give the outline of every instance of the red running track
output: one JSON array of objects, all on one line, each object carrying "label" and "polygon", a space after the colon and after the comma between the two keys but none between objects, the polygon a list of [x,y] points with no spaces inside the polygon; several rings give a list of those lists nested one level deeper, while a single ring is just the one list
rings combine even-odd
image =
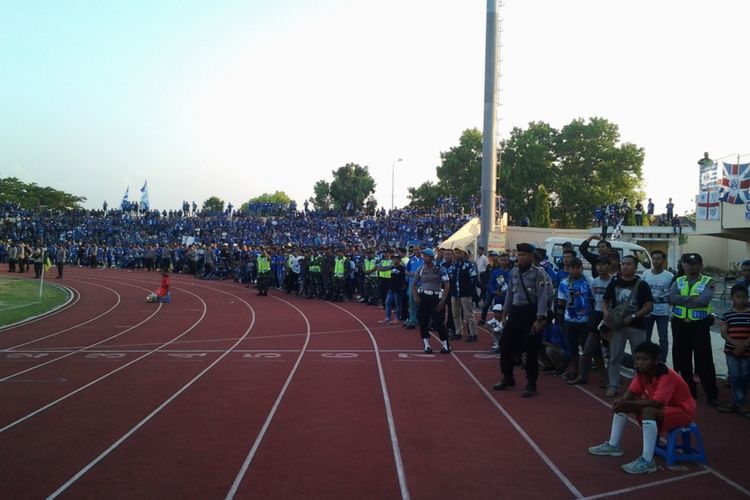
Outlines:
[{"label": "red running track", "polygon": [[619,465],[640,453],[640,432],[633,424],[626,430],[624,459],[589,457],[585,448],[607,438],[611,415],[597,386],[571,387],[558,378],[542,375],[539,398],[519,399],[520,390],[497,394],[488,389],[498,378],[497,360],[487,353],[491,339],[484,331],[476,344],[455,343],[453,355],[422,355],[419,334],[399,327],[378,325],[383,309],[353,303],[333,304],[272,292],[270,297],[256,297],[253,291],[236,284],[174,276],[171,304],[145,304],[146,290],[158,287],[158,274],[70,268],[65,281],[81,293],[77,304],[48,318],[0,332],[0,427],[0,487],[4,498],[85,497],[128,498],[564,498],[605,496],[655,498],[677,493],[682,498],[746,498],[750,484],[746,471],[750,453],[736,438],[747,434],[747,420],[719,414],[700,402],[697,419],[708,447],[710,468],[689,463],[648,476],[632,477],[620,472]]}]

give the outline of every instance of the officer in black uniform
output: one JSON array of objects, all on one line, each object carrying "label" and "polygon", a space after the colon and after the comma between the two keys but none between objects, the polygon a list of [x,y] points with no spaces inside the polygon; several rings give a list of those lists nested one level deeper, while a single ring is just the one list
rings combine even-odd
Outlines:
[{"label": "officer in black uniform", "polygon": [[517,265],[510,271],[509,276],[502,321],[504,332],[501,342],[501,357],[500,362],[503,380],[493,386],[493,390],[504,390],[515,385],[513,370],[515,356],[525,352],[525,370],[527,378],[527,385],[521,397],[534,397],[537,392],[538,361],[537,354],[542,342],[542,334],[546,325],[549,306],[549,281],[545,277],[546,271],[532,264],[533,246],[527,243],[517,244]]}]

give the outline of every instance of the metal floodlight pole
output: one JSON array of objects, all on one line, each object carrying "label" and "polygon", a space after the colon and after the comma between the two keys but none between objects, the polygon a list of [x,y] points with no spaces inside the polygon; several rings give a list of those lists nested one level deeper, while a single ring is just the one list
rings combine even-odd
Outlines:
[{"label": "metal floodlight pole", "polygon": [[392,166],[392,191],[391,196],[392,200],[391,209],[392,211],[394,209],[395,189],[395,164],[398,162],[402,162],[403,160],[402,158],[398,158],[393,161]]},{"label": "metal floodlight pole", "polygon": [[498,0],[487,0],[486,42],[485,53],[485,77],[482,164],[481,181],[481,222],[480,245],[487,249],[489,241],[489,236],[495,225],[495,196],[497,152],[496,133],[498,62]]}]

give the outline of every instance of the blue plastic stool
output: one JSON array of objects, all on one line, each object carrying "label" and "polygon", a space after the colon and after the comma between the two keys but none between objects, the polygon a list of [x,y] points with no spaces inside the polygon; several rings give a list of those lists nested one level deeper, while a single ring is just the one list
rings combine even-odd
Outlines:
[{"label": "blue plastic stool", "polygon": [[[696,423],[692,422],[688,427],[678,427],[669,431],[666,445],[662,445],[658,437],[655,449],[655,453],[664,459],[669,467],[678,461],[693,461],[707,465],[707,460],[704,446],[701,434]],[[695,437],[695,442],[696,448],[692,448],[691,435]],[[682,437],[682,441],[679,445],[677,441],[680,434]]]}]

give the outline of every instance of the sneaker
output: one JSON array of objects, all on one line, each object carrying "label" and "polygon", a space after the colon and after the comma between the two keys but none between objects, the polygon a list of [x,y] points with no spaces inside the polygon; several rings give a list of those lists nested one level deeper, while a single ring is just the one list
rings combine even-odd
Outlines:
[{"label": "sneaker", "polygon": [[599,456],[613,456],[617,457],[625,455],[623,451],[619,446],[617,447],[611,446],[608,441],[602,444],[588,448],[588,453]]},{"label": "sneaker", "polygon": [[476,335],[472,336],[469,336],[466,340],[467,343],[472,342],[478,341],[478,336]]},{"label": "sneaker", "polygon": [[537,395],[536,385],[528,383],[521,395],[522,398],[529,398],[533,397]]},{"label": "sneaker", "polygon": [[412,330],[416,328],[416,326],[412,324],[408,324],[404,327],[408,330]]},{"label": "sneaker", "polygon": [[563,372],[562,378],[568,381],[577,378],[577,376],[579,375],[566,372],[564,374]]},{"label": "sneaker", "polygon": [[622,465],[621,467],[626,473],[633,474],[641,474],[652,473],[657,472],[657,466],[653,460],[647,461],[641,456],[633,461],[627,464]]},{"label": "sneaker", "polygon": [[509,387],[514,387],[516,384],[514,380],[510,379],[505,379],[505,377],[502,381],[493,385],[493,390],[499,391],[504,390]]},{"label": "sneaker", "polygon": [[433,352],[432,348],[428,346],[424,348],[424,353],[428,354],[432,354]]},{"label": "sneaker", "polygon": [[447,354],[451,353],[452,350],[450,346],[446,348],[444,347],[442,347],[440,351],[441,354]]},{"label": "sneaker", "polygon": [[618,394],[618,390],[615,388],[609,387],[611,388],[608,388],[605,394],[606,397],[614,397]]},{"label": "sneaker", "polygon": [[453,340],[452,341],[456,340],[460,340],[462,337],[462,335],[458,334],[454,334],[449,336],[449,340]]},{"label": "sneaker", "polygon": [[381,324],[386,324],[390,322],[390,320],[388,319],[382,319],[384,320],[379,320],[378,323]]},{"label": "sneaker", "polygon": [[395,325],[401,324],[399,320],[393,320],[389,322],[388,323],[388,324]]}]

